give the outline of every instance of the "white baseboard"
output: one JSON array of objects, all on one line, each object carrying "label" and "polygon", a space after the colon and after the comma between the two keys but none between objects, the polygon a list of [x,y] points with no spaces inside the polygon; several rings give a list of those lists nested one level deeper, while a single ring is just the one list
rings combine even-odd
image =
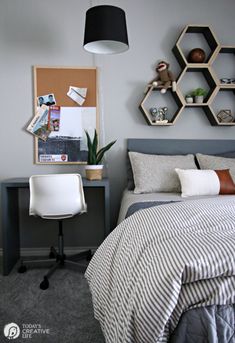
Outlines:
[{"label": "white baseboard", "polygon": [[[51,249],[42,247],[40,248],[21,248],[20,252],[21,256],[48,256],[49,250]],[[65,247],[64,252],[68,255],[72,255],[80,252],[86,250],[91,249],[93,253],[97,248],[98,247]],[[4,249],[0,248],[0,256],[4,255],[3,254],[3,250]],[[58,248],[56,247],[55,247],[56,249]]]}]

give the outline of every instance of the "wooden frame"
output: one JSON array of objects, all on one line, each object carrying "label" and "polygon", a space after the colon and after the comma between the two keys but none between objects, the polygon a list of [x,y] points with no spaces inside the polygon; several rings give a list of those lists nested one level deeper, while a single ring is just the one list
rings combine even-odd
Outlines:
[{"label": "wooden frame", "polygon": [[[56,105],[63,107],[74,108],[75,113],[76,112],[75,108],[80,109],[80,117],[85,118],[85,112],[86,114],[86,119],[90,117],[91,119],[91,123],[95,123],[94,128],[99,132],[98,92],[98,75],[97,68],[93,67],[68,67],[60,66],[56,67],[46,66],[33,66],[34,76],[34,102],[35,114],[37,107],[37,98],[40,96],[53,93],[55,97]],[[43,141],[35,136],[35,146],[34,150],[35,162],[37,164],[86,164],[86,150],[84,147],[84,134],[82,138],[66,137],[48,138],[46,142]],[[66,95],[70,86],[73,86],[83,88],[87,88],[87,95],[84,104],[80,106]],[[65,161],[45,161],[47,156],[67,156]],[[81,128],[90,130],[91,135],[93,135],[93,128],[89,124],[89,128],[81,126],[83,127]],[[44,160],[40,159],[44,154]],[[86,120],[80,120],[84,123]],[[81,149],[81,145],[83,145],[83,150]]]}]

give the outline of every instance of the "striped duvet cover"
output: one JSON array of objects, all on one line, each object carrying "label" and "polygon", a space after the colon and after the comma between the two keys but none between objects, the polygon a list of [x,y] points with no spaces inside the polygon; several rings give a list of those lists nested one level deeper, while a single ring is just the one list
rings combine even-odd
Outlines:
[{"label": "striped duvet cover", "polygon": [[92,295],[95,316],[100,322],[107,343],[146,343],[167,342],[171,332],[175,329],[182,313],[193,308],[215,304],[219,305],[235,303],[235,197],[225,197],[225,198],[198,200],[164,205],[143,210],[137,212],[122,222],[107,238],[96,252],[87,269],[86,275]]}]

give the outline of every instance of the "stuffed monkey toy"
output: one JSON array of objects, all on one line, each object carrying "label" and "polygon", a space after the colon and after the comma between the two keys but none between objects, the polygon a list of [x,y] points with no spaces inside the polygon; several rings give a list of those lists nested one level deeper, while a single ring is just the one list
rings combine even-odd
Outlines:
[{"label": "stuffed monkey toy", "polygon": [[163,86],[161,90],[162,95],[163,94],[166,93],[167,89],[172,85],[172,91],[175,92],[176,90],[176,84],[174,76],[170,70],[169,69],[169,65],[167,62],[163,61],[159,62],[156,68],[158,75],[156,78],[151,81],[152,86],[156,87],[159,86]]}]

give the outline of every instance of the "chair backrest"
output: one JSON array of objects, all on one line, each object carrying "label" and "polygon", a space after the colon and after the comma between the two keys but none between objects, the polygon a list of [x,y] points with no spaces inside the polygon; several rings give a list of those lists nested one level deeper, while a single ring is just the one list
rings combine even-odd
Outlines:
[{"label": "chair backrest", "polygon": [[31,176],[29,181],[30,193],[30,203],[29,214],[49,219],[62,219],[72,217],[76,214],[86,212],[86,206],[81,175],[79,174],[49,174],[47,175],[35,175]]}]

